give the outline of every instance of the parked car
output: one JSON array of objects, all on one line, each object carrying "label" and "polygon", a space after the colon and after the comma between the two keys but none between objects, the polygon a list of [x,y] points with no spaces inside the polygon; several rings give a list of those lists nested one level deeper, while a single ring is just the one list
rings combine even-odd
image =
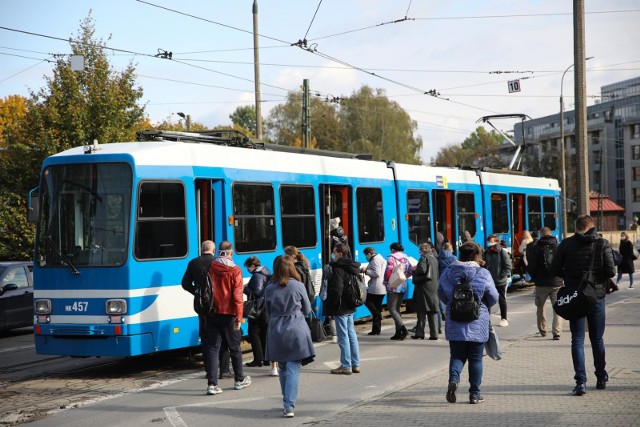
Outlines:
[{"label": "parked car", "polygon": [[33,262],[0,262],[0,331],[5,331],[11,329],[33,325],[34,320],[33,297]]}]

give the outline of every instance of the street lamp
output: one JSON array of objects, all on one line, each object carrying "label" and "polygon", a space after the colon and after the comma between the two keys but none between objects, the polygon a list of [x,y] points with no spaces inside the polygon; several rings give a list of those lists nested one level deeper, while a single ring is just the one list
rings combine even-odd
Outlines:
[{"label": "street lamp", "polygon": [[[565,151],[564,128],[564,114],[563,91],[563,83],[565,75],[575,64],[570,64],[564,71],[562,75],[561,82],[560,105],[560,129],[561,149],[562,189],[563,194],[562,207],[563,237],[564,239],[567,234],[567,209],[566,204],[567,198],[566,175],[566,168],[565,161],[566,155]],[[584,60],[586,61],[591,59],[594,57],[589,57]]]},{"label": "street lamp", "polygon": [[188,131],[190,131],[191,125],[191,116],[187,114],[186,116],[183,112],[178,112],[177,115],[184,119],[185,119],[185,124],[187,132]]}]

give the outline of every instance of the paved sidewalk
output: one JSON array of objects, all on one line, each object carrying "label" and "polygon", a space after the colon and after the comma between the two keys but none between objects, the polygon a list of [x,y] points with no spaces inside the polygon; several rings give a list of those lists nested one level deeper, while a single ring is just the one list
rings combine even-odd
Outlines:
[{"label": "paved sidewalk", "polygon": [[377,398],[363,402],[314,422],[315,425],[370,426],[485,426],[600,426],[640,426],[640,294],[624,301],[607,306],[607,321],[605,335],[607,366],[610,379],[606,390],[595,390],[595,377],[589,341],[585,338],[585,353],[588,378],[586,395],[579,397],[570,395],[574,385],[570,346],[569,322],[564,322],[564,332],[560,341],[553,341],[550,334],[543,338],[538,334],[511,342],[503,342],[503,360],[495,361],[485,357],[482,390],[486,402],[475,405],[468,404],[468,376],[466,372],[462,375],[456,404],[447,404],[445,397],[448,375],[448,369],[442,369],[426,380]]}]

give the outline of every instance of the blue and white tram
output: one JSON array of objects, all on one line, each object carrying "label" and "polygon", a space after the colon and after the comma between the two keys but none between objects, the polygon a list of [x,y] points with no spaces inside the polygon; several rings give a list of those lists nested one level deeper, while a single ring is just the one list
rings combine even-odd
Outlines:
[{"label": "blue and white tram", "polygon": [[[241,266],[249,256],[257,256],[268,267],[287,245],[295,245],[310,260],[317,290],[320,284],[321,269],[330,257],[329,220],[339,216],[356,260],[364,261],[363,248],[373,246],[380,254],[388,254],[390,243],[401,242],[409,255],[418,258],[418,244],[434,237],[438,231],[457,246],[465,230],[482,245],[487,233],[498,232],[514,246],[523,228],[553,224],[558,231],[559,187],[554,180],[458,169],[424,167],[364,160],[349,156],[295,153],[262,146],[227,146],[214,143],[196,143],[183,133],[175,140],[107,144],[74,148],[47,158],[43,165],[39,193],[39,217],[34,267],[35,341],[37,353],[76,356],[132,356],[199,345],[198,320],[192,308],[192,297],[179,286],[188,261],[197,256],[202,240],[232,241],[236,263]],[[364,306],[356,312],[357,319],[370,315]],[[313,307],[321,313],[321,301],[317,297]],[[172,139],[171,133],[164,133],[165,139]]]}]

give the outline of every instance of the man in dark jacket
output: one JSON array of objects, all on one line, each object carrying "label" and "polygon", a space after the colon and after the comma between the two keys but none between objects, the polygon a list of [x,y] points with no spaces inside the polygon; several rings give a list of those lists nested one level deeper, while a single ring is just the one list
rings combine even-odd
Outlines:
[{"label": "man in dark jacket", "polygon": [[359,274],[361,264],[352,260],[349,246],[345,243],[337,243],[333,249],[331,267],[332,272],[327,285],[327,297],[323,305],[323,316],[334,316],[335,320],[338,343],[341,352],[340,361],[340,367],[331,370],[331,374],[342,374],[347,375],[360,372],[360,364],[359,347],[354,325],[353,315],[357,307],[349,300],[345,287],[349,284],[349,276]]},{"label": "man in dark jacket", "polygon": [[488,247],[484,254],[484,259],[480,264],[487,268],[490,272],[499,295],[499,304],[501,320],[498,325],[504,327],[508,326],[507,313],[507,303],[506,298],[507,284],[512,272],[512,264],[511,257],[507,250],[502,247],[496,234],[491,234],[487,239]]},{"label": "man in dark jacket", "polygon": [[[571,289],[579,287],[583,275],[590,267],[591,254],[594,249],[599,248],[595,253],[592,271],[595,277],[596,285],[597,302],[594,309],[586,316],[593,355],[597,380],[596,389],[605,389],[608,379],[608,375],[605,369],[605,348],[603,337],[605,326],[605,296],[606,282],[615,275],[615,269],[611,247],[608,241],[598,236],[593,219],[588,214],[577,218],[575,227],[576,231],[575,235],[563,240],[558,247],[554,256],[551,266],[551,273],[556,276],[564,278],[564,285]],[[570,321],[570,328],[572,336],[571,350],[575,374],[576,385],[573,391],[573,395],[580,396],[586,394],[586,376],[584,350],[585,318]]]},{"label": "man in dark jacket", "polygon": [[[537,308],[537,325],[540,333],[543,337],[547,335],[547,323],[545,315],[545,304],[548,297],[552,305],[556,303],[558,290],[562,287],[563,283],[562,279],[551,274],[550,268],[558,243],[557,239],[552,235],[549,227],[545,227],[540,230],[541,238],[535,243],[530,243],[527,247],[527,271],[531,277],[535,284],[535,304]],[[553,315],[552,332],[554,340],[559,340],[562,329],[562,320],[554,311]]]}]

